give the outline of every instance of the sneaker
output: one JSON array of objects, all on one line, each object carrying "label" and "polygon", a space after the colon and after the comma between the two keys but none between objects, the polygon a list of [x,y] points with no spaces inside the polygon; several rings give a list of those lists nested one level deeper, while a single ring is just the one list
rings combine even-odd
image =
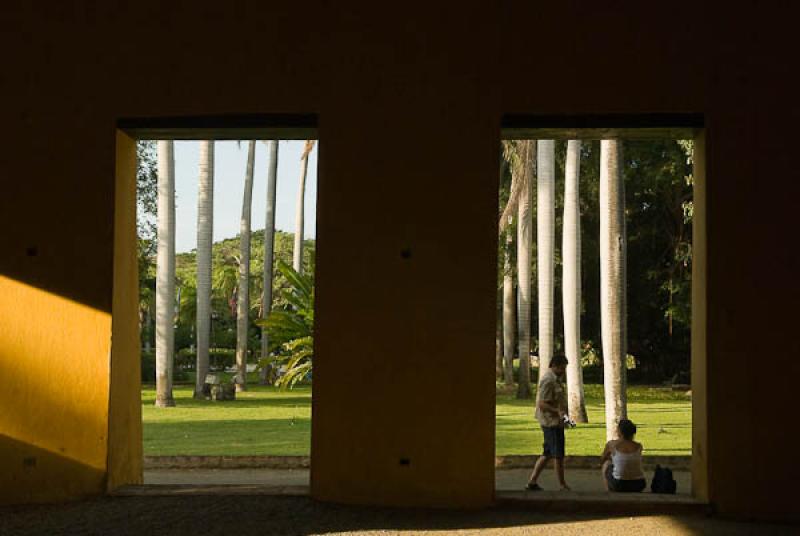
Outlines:
[{"label": "sneaker", "polygon": [[530,491],[543,491],[543,487],[542,489],[537,483],[528,483],[525,488],[525,490]]}]

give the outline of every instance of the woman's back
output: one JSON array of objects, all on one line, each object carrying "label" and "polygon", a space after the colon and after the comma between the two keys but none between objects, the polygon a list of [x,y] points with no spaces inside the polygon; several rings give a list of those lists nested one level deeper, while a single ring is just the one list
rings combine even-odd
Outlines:
[{"label": "woman's back", "polygon": [[613,466],[613,478],[620,480],[634,480],[643,479],[644,475],[642,467],[642,448],[641,444],[628,440],[622,439],[613,444],[611,450],[611,459]]}]

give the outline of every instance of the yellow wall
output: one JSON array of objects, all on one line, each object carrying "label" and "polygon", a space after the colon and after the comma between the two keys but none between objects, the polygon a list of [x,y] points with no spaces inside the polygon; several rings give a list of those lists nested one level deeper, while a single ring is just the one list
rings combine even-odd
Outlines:
[{"label": "yellow wall", "polygon": [[141,419],[140,340],[138,325],[138,280],[136,247],[130,247],[136,243],[136,142],[123,133],[117,132],[114,239],[114,291],[112,307],[113,315],[112,324],[109,417],[108,489],[113,489],[122,485],[142,483],[142,470],[143,452]]},{"label": "yellow wall", "polygon": [[[37,4],[4,7],[0,46],[8,51],[0,83],[6,105],[0,147],[0,412],[2,501],[51,500],[95,492],[140,478],[136,402],[132,314],[131,260],[130,213],[121,213],[130,192],[130,176],[119,168],[125,191],[115,190],[115,163],[130,163],[130,141],[115,138],[115,124],[122,118],[284,113],[317,113],[320,129],[317,344],[312,443],[312,494],[318,498],[348,502],[479,506],[492,501],[494,437],[493,347],[499,126],[504,114],[703,113],[706,121],[706,397],[708,496],[719,512],[746,517],[789,517],[798,475],[797,463],[775,469],[763,445],[782,445],[792,427],[765,424],[775,410],[786,417],[793,407],[800,341],[795,337],[799,252],[793,245],[798,187],[792,126],[799,120],[790,13],[700,5],[678,10],[647,2],[578,3],[475,0],[456,4],[409,1],[386,15],[372,1],[322,4],[245,2],[235,9],[213,0],[179,4],[143,0],[130,6],[60,4],[50,11]],[[38,465],[26,469],[22,459],[34,457]]]},{"label": "yellow wall", "polygon": [[111,318],[109,314],[0,275],[0,375],[3,379],[0,395],[0,457],[3,469],[0,473],[0,502],[24,502],[46,500],[63,500],[104,490],[106,462],[108,398],[108,359]]}]

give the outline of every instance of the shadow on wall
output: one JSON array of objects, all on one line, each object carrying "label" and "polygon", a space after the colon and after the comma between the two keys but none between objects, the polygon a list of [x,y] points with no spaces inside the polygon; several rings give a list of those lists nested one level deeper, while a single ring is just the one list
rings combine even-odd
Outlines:
[{"label": "shadow on wall", "polygon": [[0,377],[5,379],[0,395],[0,503],[59,500],[104,492],[107,461],[109,358],[112,315],[0,275]]},{"label": "shadow on wall", "polygon": [[19,441],[0,433],[0,462],[3,468],[0,480],[0,504],[17,504],[71,500],[82,497],[101,494],[104,490],[106,474],[105,468],[94,467],[60,454]]}]

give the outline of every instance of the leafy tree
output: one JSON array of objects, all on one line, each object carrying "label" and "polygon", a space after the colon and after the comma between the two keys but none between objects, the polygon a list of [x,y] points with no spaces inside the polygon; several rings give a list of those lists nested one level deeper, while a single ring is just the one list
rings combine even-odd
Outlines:
[{"label": "leafy tree", "polygon": [[138,241],[137,256],[139,276],[139,318],[141,339],[144,350],[149,352],[153,343],[154,333],[155,299],[155,269],[157,200],[158,192],[158,175],[156,149],[156,141],[138,141],[137,146],[137,229]]}]

